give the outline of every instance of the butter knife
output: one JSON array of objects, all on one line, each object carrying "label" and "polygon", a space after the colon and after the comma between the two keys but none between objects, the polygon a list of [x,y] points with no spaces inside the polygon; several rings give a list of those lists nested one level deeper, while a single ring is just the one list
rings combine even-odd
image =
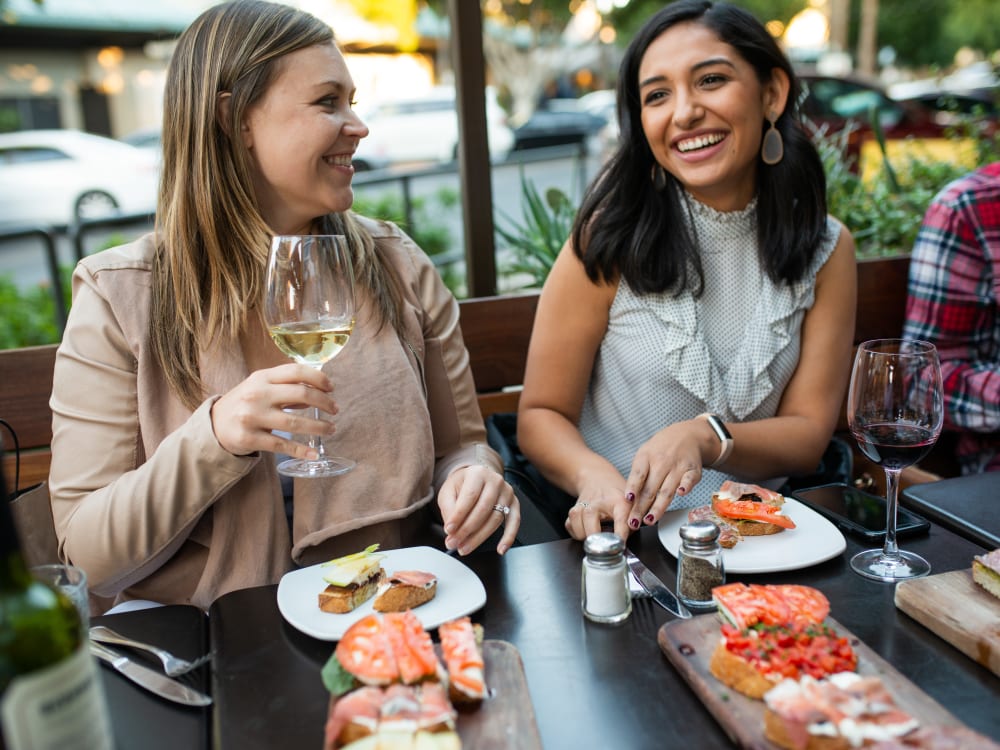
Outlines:
[{"label": "butter knife", "polygon": [[190,706],[209,706],[213,702],[211,697],[189,687],[175,679],[166,676],[157,671],[134,662],[127,657],[99,643],[90,641],[91,653],[140,686],[167,700]]},{"label": "butter knife", "polygon": [[692,613],[681,603],[670,589],[636,557],[634,553],[626,547],[625,552],[627,564],[631,572],[642,587],[661,607],[677,617],[687,619],[692,617]]}]

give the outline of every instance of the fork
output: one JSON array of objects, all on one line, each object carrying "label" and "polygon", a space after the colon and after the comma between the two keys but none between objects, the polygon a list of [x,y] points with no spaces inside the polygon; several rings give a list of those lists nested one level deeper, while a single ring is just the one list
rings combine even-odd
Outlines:
[{"label": "fork", "polygon": [[202,656],[190,661],[180,658],[165,650],[156,646],[128,638],[105,626],[92,626],[90,630],[90,636],[93,640],[103,643],[119,645],[147,651],[160,659],[164,670],[168,676],[175,677],[186,674],[210,661],[212,653],[207,653]]}]

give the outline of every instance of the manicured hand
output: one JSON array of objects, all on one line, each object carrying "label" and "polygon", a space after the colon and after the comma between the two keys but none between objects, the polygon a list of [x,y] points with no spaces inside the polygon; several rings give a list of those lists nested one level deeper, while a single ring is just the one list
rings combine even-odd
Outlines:
[{"label": "manicured hand", "polygon": [[642,525],[654,525],[667,509],[676,495],[686,495],[702,478],[702,455],[699,441],[708,427],[703,420],[689,420],[676,423],[658,432],[639,448],[633,460],[625,491],[626,501],[632,505],[627,522],[630,528],[635,531]]},{"label": "manicured hand", "polygon": [[[484,466],[467,466],[452,471],[437,496],[446,534],[445,545],[448,549],[457,549],[460,555],[468,554],[481,544],[503,524],[504,530],[496,551],[502,556],[514,542],[521,519],[519,503],[511,487],[496,471]],[[509,508],[508,514],[498,509]]]}]

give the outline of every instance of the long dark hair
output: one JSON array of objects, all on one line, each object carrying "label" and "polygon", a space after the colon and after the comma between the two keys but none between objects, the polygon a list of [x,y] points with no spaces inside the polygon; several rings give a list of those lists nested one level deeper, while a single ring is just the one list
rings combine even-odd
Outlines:
[{"label": "long dark hair", "polygon": [[791,83],[786,105],[775,124],[784,141],[784,158],[773,167],[759,161],[756,180],[758,240],[761,263],[774,282],[795,282],[804,275],[826,232],[826,184],[822,161],[799,120],[798,105],[800,86],[789,61],[765,27],[751,13],[731,5],[700,0],[678,0],[655,14],[631,41],[621,63],[617,86],[617,114],[620,131],[620,145],[592,183],[577,215],[572,232],[573,245],[592,281],[609,280],[618,275],[637,293],[679,293],[687,288],[700,295],[705,281],[695,240],[686,226],[683,190],[676,178],[666,171],[667,186],[660,190],[653,186],[650,173],[657,164],[643,132],[638,84],[640,63],[649,45],[664,32],[680,22],[694,21],[710,29],[753,67],[762,85],[770,81],[775,67],[784,71]]}]

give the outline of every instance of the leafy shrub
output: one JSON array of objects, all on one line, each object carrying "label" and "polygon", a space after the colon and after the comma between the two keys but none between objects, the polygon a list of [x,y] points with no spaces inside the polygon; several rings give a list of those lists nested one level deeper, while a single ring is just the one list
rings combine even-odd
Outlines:
[{"label": "leafy shrub", "polygon": [[[4,321],[0,328],[0,349],[5,349],[56,343],[60,340],[60,333],[56,323],[55,304],[51,289],[48,285],[38,285],[23,291],[19,289],[9,277],[0,276],[0,321]],[[66,287],[68,290],[69,276],[68,269],[63,269]]]},{"label": "leafy shrub", "polygon": [[569,237],[576,210],[568,196],[558,188],[550,188],[545,193],[544,200],[531,180],[522,177],[521,183],[522,197],[522,223],[517,223],[507,215],[503,217],[508,227],[497,224],[496,231],[506,248],[512,252],[513,260],[503,266],[502,271],[511,276],[514,288],[540,287],[549,273],[560,250]]},{"label": "leafy shrub", "polygon": [[[859,258],[908,254],[914,243],[925,212],[931,200],[948,183],[969,171],[970,166],[959,161],[948,161],[920,155],[915,151],[901,158],[895,157],[891,163],[886,157],[886,145],[881,133],[875,133],[884,156],[874,174],[862,179],[847,148],[849,132],[845,130],[835,134],[815,133],[814,139],[824,164],[827,178],[828,210],[851,230],[855,240]],[[1000,134],[990,135],[981,118],[969,117],[947,134],[951,140],[972,142],[974,166],[981,166],[1000,159]]]},{"label": "leafy shrub", "polygon": [[403,196],[393,192],[382,193],[375,197],[357,196],[352,209],[357,213],[368,217],[392,221],[402,229],[434,260],[445,283],[457,295],[464,285],[464,274],[456,262],[449,262],[453,240],[447,227],[434,217],[458,205],[458,193],[450,188],[442,188],[429,199],[421,197],[411,198],[410,211],[412,222],[407,221]]}]

